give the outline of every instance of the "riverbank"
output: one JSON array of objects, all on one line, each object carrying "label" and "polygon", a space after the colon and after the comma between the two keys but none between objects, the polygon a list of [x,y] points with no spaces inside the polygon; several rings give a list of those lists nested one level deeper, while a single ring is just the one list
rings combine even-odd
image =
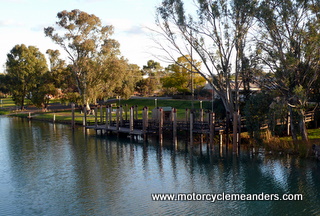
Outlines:
[{"label": "riverbank", "polygon": [[[308,133],[310,141],[306,143],[302,141],[293,142],[291,137],[277,137],[265,136],[261,142],[257,143],[248,137],[247,133],[241,133],[241,144],[250,147],[264,147],[267,154],[282,155],[290,154],[291,155],[298,155],[301,157],[314,157],[314,154],[312,150],[312,145],[319,145],[320,141],[320,129],[309,129]],[[22,111],[17,110],[17,108],[10,99],[2,100],[2,103],[0,109],[0,115],[5,115],[31,119],[33,120],[58,123],[63,124],[71,124],[72,118],[71,105],[62,104],[56,101],[50,104],[47,111],[45,112],[32,106],[26,106],[26,109]],[[142,107],[149,106],[149,115],[155,106],[172,107],[178,107],[178,119],[185,119],[185,109],[190,107],[190,101],[171,100],[165,99],[161,100],[147,99],[140,99],[120,100],[122,101],[112,100],[113,105],[116,107],[122,104],[130,107],[135,105],[139,106],[138,118],[142,118]],[[83,126],[83,121],[84,115],[80,109],[81,108],[75,108],[75,125],[79,126]],[[87,125],[93,125],[95,122],[95,116],[91,114],[92,115],[87,115]],[[209,102],[203,103],[202,101],[201,106],[205,107],[209,107],[210,103]],[[230,135],[230,143],[232,143],[232,135]],[[107,109],[103,108],[103,112],[105,113]],[[115,113],[113,117],[115,118]],[[199,108],[200,104],[198,104]],[[99,114],[98,117],[100,119]]]}]

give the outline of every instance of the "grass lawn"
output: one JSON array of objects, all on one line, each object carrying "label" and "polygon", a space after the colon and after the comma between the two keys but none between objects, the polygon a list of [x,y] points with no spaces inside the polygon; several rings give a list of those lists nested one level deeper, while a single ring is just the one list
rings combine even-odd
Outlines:
[{"label": "grass lawn", "polygon": [[[316,129],[307,129],[308,136],[309,140],[319,140],[320,138],[320,128]],[[280,140],[285,141],[291,142],[293,141],[291,136],[287,136],[285,137],[280,137]],[[298,140],[302,140],[302,137],[300,136],[298,136]]]},{"label": "grass lawn", "polygon": [[[129,107],[137,105],[138,107],[138,117],[142,119],[142,111],[143,107],[147,106],[149,110],[149,117],[151,119],[152,111],[157,103],[157,107],[173,107],[177,109],[177,115],[179,120],[185,120],[185,110],[192,107],[192,102],[187,100],[171,100],[173,99],[165,100],[143,99],[130,99],[128,100],[121,100],[120,103],[123,106],[127,104]],[[68,122],[71,121],[72,116],[71,115],[71,111],[53,112],[44,112],[32,113],[32,118],[42,120],[53,120],[54,116],[56,121]],[[16,106],[11,98],[3,98],[2,103],[0,109],[0,114],[8,114],[10,113],[9,109],[15,109]],[[194,108],[199,109],[201,105],[205,109],[211,109],[211,101],[203,101],[200,106],[200,101],[194,101]],[[83,121],[84,115],[77,110],[75,114],[75,121],[80,125]],[[95,122],[95,118],[92,114],[87,116],[87,122],[91,123]],[[16,113],[12,115],[23,117],[27,117],[28,113]],[[115,107],[120,105],[118,100],[114,105]],[[100,109],[98,109],[98,119],[100,119]],[[52,100],[51,103],[55,103],[60,102],[56,100]],[[103,108],[104,115],[107,109]],[[115,119],[115,114],[113,114],[113,119]]]}]

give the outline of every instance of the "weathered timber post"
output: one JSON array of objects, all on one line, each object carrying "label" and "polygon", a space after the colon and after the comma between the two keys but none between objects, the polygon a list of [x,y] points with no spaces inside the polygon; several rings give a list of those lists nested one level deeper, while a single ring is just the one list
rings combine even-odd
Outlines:
[{"label": "weathered timber post", "polygon": [[192,148],[193,146],[193,125],[194,117],[193,112],[190,112],[190,126],[189,124],[190,128],[190,144]]},{"label": "weathered timber post", "polygon": [[138,106],[136,104],[134,108],[135,108],[135,120],[138,120]]},{"label": "weathered timber post", "polygon": [[233,114],[233,122],[234,120],[233,125],[233,152],[236,153],[238,152],[238,114],[239,113],[235,112]]},{"label": "weathered timber post", "polygon": [[28,119],[31,119],[31,113],[29,111],[28,115]]},{"label": "weathered timber post", "polygon": [[125,111],[125,119],[127,122],[128,118],[128,104],[125,104],[125,109],[124,107]]},{"label": "weathered timber post", "polygon": [[176,150],[177,144],[177,111],[174,107],[172,110],[173,126],[173,143],[175,147]]},{"label": "weathered timber post", "polygon": [[[219,149],[220,155],[222,158],[223,154],[223,131],[220,127],[219,134],[219,140],[220,138]],[[228,151],[227,147],[226,150],[227,151]]]},{"label": "weathered timber post", "polygon": [[220,146],[222,149],[223,141],[223,131],[220,127],[219,134]]},{"label": "weathered timber post", "polygon": [[[204,110],[203,111],[202,107],[201,105],[200,114],[200,123],[201,127],[200,142],[200,152],[202,152],[203,139],[204,135],[203,137],[204,122],[204,116],[203,118]],[[202,102],[200,103],[202,104]]]},{"label": "weathered timber post", "polygon": [[187,124],[189,117],[189,109],[186,109],[185,114],[185,120]]},{"label": "weathered timber post", "polygon": [[120,125],[122,128],[123,124],[123,108],[121,104],[120,109]]},{"label": "weathered timber post", "polygon": [[159,141],[161,145],[163,141],[163,109],[161,108],[159,108]]},{"label": "weathered timber post", "polygon": [[215,125],[215,113],[211,112],[210,114],[209,112],[209,119],[210,135],[210,145],[211,149],[213,149],[214,141]]},{"label": "weathered timber post", "polygon": [[228,112],[227,111],[226,118],[225,130],[226,136],[225,134],[226,138],[226,141],[225,139],[226,144],[226,148],[228,151],[229,143],[229,135],[230,119],[230,113]]},{"label": "weathered timber post", "polygon": [[53,123],[55,123],[56,117],[55,113],[54,115],[53,113]]},{"label": "weathered timber post", "polygon": [[[288,112],[287,117],[287,136],[290,136],[290,129],[291,125],[290,127],[291,121],[290,116],[290,112]],[[276,126],[276,123],[275,124]]]},{"label": "weathered timber post", "polygon": [[84,113],[83,126],[86,126],[87,124],[87,108],[85,104],[84,109]]},{"label": "weathered timber post", "polygon": [[143,109],[143,113],[142,117],[143,115],[143,121],[142,119],[143,123],[143,129],[144,139],[146,139],[148,124],[148,107],[144,107]]},{"label": "weathered timber post", "polygon": [[130,128],[130,132],[133,132],[134,128],[134,107],[132,107],[134,106],[130,107],[130,123],[129,121]]},{"label": "weathered timber post", "polygon": [[103,107],[104,106],[100,105],[100,123],[103,124]]},{"label": "weathered timber post", "polygon": [[96,129],[98,125],[98,114],[97,109],[98,109],[96,105],[94,109],[95,115],[95,125]]},{"label": "weathered timber post", "polygon": [[120,109],[121,108],[117,107],[116,112],[116,130],[119,131],[119,113]]},{"label": "weathered timber post", "polygon": [[108,115],[109,119],[109,125],[113,124],[112,123],[112,103],[109,107],[109,117]]},{"label": "weathered timber post", "polygon": [[[75,126],[75,104],[73,103],[71,103],[72,115],[72,119],[71,124],[73,129]],[[55,121],[55,114],[54,116],[54,123]]]},{"label": "weathered timber post", "polygon": [[238,118],[238,154],[240,152],[241,138],[241,124],[242,124],[241,120],[241,116],[239,113]]},{"label": "weathered timber post", "polygon": [[107,104],[106,109],[106,134],[109,127],[109,107]]}]

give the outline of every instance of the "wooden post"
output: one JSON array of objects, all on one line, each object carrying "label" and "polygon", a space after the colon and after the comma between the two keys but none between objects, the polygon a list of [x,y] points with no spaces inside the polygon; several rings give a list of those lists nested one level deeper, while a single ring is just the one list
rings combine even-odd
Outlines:
[{"label": "wooden post", "polygon": [[120,109],[120,125],[122,128],[123,124],[123,108],[121,104]]},{"label": "wooden post", "polygon": [[193,112],[190,112],[190,144],[193,148],[193,125],[194,117]]},{"label": "wooden post", "polygon": [[159,108],[159,141],[161,145],[163,141],[163,109],[161,108]]},{"label": "wooden post", "polygon": [[116,130],[119,131],[119,113],[120,109],[121,108],[117,107],[116,114]]},{"label": "wooden post", "polygon": [[223,130],[221,129],[219,130],[220,144],[221,149],[222,148],[223,142]]},{"label": "wooden post", "polygon": [[125,119],[127,122],[128,118],[128,104],[125,104]]},{"label": "wooden post", "polygon": [[[203,134],[203,127],[204,129],[203,124],[204,118],[203,113],[204,115],[204,109],[203,111],[202,107],[201,105],[200,114],[200,121],[201,127],[200,142],[200,152],[202,152],[203,138],[204,137]],[[201,104],[202,104],[202,103],[200,100]]]},{"label": "wooden post", "polygon": [[94,109],[95,115],[95,127],[99,126],[98,125],[98,114],[97,109],[98,109],[96,105]]},{"label": "wooden post", "polygon": [[86,126],[87,124],[87,108],[85,104],[84,109],[84,113],[83,126]]},{"label": "wooden post", "polygon": [[174,107],[172,110],[173,120],[173,143],[175,147],[176,150],[177,144],[177,111]]},{"label": "wooden post", "polygon": [[[75,104],[73,103],[71,103],[72,115],[72,122],[71,123],[73,129],[75,126]],[[54,116],[54,123],[55,121],[55,114]]]},{"label": "wooden post", "polygon": [[239,113],[235,112],[233,114],[233,152],[236,153],[237,153],[238,149],[238,114]]},{"label": "wooden post", "polygon": [[238,142],[238,154],[240,152],[241,138],[241,124],[242,124],[241,120],[241,116],[242,115],[238,114],[238,131],[237,136],[238,134],[237,138]]},{"label": "wooden post", "polygon": [[130,132],[133,132],[134,126],[134,107],[132,107],[134,106],[130,107]]},{"label": "wooden post", "polygon": [[103,124],[103,108],[101,104],[100,107],[100,123]]},{"label": "wooden post", "polygon": [[138,107],[139,106],[135,105],[135,119],[138,120]]},{"label": "wooden post", "polygon": [[144,138],[146,138],[147,131],[148,125],[148,109],[149,108],[145,107],[143,109],[143,116],[142,114],[143,120],[142,119],[143,123],[143,130]]},{"label": "wooden post", "polygon": [[185,118],[186,124],[188,122],[189,110],[190,109],[186,109],[185,114]]},{"label": "wooden post", "polygon": [[[219,147],[220,151],[219,150],[220,153],[221,158],[223,155],[223,131],[220,127],[219,134],[220,143]],[[226,150],[228,150],[227,147]]]},{"label": "wooden post", "polygon": [[106,109],[106,132],[107,134],[107,130],[109,127],[109,107],[107,104]]},{"label": "wooden post", "polygon": [[[290,136],[290,127],[291,121],[290,116],[290,112],[288,112],[287,117],[287,136]],[[275,124],[276,126],[276,123]]]},{"label": "wooden post", "polygon": [[210,118],[209,119],[210,135],[210,145],[211,149],[213,149],[214,141],[215,125],[215,113],[211,112],[209,115]]},{"label": "wooden post", "polygon": [[109,125],[113,124],[112,123],[112,103],[109,107]]},{"label": "wooden post", "polygon": [[57,115],[53,114],[53,123],[55,123],[56,116]]}]

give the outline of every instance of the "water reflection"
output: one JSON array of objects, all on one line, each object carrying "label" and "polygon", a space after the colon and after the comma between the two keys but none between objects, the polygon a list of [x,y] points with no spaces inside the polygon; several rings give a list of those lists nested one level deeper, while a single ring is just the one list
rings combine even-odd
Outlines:
[{"label": "water reflection", "polygon": [[[229,214],[231,209],[234,214],[245,214],[249,215],[264,214],[300,214],[315,215],[320,214],[318,207],[320,203],[320,171],[319,164],[311,160],[301,160],[294,157],[270,158],[244,151],[238,156],[220,149],[217,145],[213,152],[207,152],[205,144],[202,150],[197,146],[193,149],[186,147],[185,142],[180,142],[175,147],[169,142],[164,141],[161,147],[155,142],[151,140],[147,143],[142,140],[136,140],[114,136],[106,138],[94,135],[87,131],[83,133],[83,128],[77,128],[73,133],[69,126],[65,125],[52,124],[0,117],[0,215],[160,215],[178,215],[209,214],[220,215]],[[151,200],[151,193],[193,193],[280,193],[300,193],[304,195],[304,201],[235,201],[210,203],[205,201],[185,202],[156,202]]]}]

